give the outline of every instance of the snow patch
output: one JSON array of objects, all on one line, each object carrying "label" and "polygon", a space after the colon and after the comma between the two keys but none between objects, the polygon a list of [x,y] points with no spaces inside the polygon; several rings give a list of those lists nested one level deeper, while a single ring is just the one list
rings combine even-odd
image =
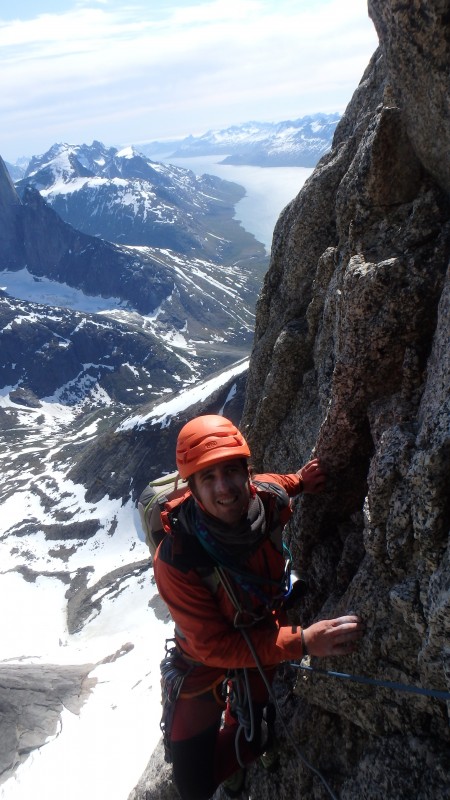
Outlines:
[{"label": "snow patch", "polygon": [[13,272],[6,270],[0,273],[4,288],[8,295],[17,299],[57,307],[69,308],[76,311],[91,313],[110,310],[117,307],[126,307],[127,303],[119,298],[105,298],[97,296],[88,296],[78,289],[71,287],[64,283],[60,283],[47,278],[35,277],[25,269]]},{"label": "snow patch", "polygon": [[122,422],[117,428],[117,432],[135,429],[138,430],[147,424],[159,425],[163,428],[169,426],[171,418],[195,403],[206,400],[215,390],[231,379],[240,375],[248,368],[249,360],[245,359],[211,379],[196,385],[190,389],[186,390],[167,402],[159,403],[147,415],[135,415]]}]

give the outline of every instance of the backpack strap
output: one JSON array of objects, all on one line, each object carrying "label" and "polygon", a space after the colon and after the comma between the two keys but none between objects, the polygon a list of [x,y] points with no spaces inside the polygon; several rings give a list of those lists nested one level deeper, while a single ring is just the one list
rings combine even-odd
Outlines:
[{"label": "backpack strap", "polygon": [[162,497],[160,503],[162,525],[165,533],[170,533],[172,530],[170,516],[175,509],[181,505],[187,498],[191,496],[191,492],[189,488],[184,487],[184,488],[176,490],[177,494],[173,493],[170,499],[166,497]]},{"label": "backpack strap", "polygon": [[[283,549],[283,543],[282,534],[284,527],[292,516],[292,509],[291,500],[285,489],[281,485],[274,482],[253,480],[252,483],[256,487],[257,491],[270,496],[271,500],[269,504],[267,524],[269,528],[269,537],[276,549],[281,553]],[[274,514],[276,510],[278,514],[278,520],[274,521]]]},{"label": "backpack strap", "polygon": [[253,485],[260,491],[268,492],[276,498],[276,504],[281,515],[285,509],[289,511],[291,510],[291,501],[289,496],[285,489],[278,483],[266,481],[261,481],[254,479],[256,480],[252,480]]},{"label": "backpack strap", "polygon": [[146,542],[149,548],[151,556],[154,557],[157,548],[167,532],[161,514],[167,502],[177,503],[182,501],[187,495],[189,490],[186,483],[180,477],[176,472],[150,482],[144,489],[139,497],[137,505]]}]

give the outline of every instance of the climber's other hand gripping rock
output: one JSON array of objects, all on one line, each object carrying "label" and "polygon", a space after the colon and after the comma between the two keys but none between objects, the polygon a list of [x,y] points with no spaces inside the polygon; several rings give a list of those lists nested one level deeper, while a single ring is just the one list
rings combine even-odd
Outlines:
[{"label": "climber's other hand gripping rock", "polygon": [[363,635],[365,628],[363,623],[357,615],[348,615],[330,620],[322,620],[313,624],[307,628],[303,629],[303,639],[308,655],[321,657],[339,655],[348,655],[356,650],[360,639]]}]

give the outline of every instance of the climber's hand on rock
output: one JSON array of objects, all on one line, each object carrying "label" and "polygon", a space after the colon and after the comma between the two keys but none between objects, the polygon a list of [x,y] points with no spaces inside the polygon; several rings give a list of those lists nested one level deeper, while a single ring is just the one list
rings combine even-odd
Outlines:
[{"label": "climber's hand on rock", "polygon": [[319,458],[315,458],[310,461],[299,470],[296,474],[301,477],[303,486],[303,492],[315,494],[324,491],[326,480],[326,475],[320,464]]},{"label": "climber's hand on rock", "polygon": [[309,655],[322,657],[326,656],[343,655],[348,655],[356,650],[360,639],[364,632],[364,626],[360,618],[355,615],[349,615],[330,620],[322,620],[313,624],[307,628],[303,629],[304,641]]}]

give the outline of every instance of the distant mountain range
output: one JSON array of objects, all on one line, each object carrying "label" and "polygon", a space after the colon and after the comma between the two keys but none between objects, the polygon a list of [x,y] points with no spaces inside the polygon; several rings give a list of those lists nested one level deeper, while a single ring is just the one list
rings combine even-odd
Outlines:
[{"label": "distant mountain range", "polygon": [[[55,145],[46,155],[33,158],[24,177],[15,188],[0,158],[0,384],[31,404],[47,396],[68,404],[87,403],[92,407],[119,404],[130,406],[151,401],[178,390],[250,353],[256,298],[267,263],[265,249],[233,219],[235,199],[241,196],[243,188],[213,177],[198,178],[188,170],[156,164],[130,150],[120,152],[96,142],[91,146]],[[81,303],[77,307],[65,300],[71,292],[79,292]],[[113,233],[118,243],[107,240],[107,233]]]},{"label": "distant mountain range", "polygon": [[[102,408],[110,419],[132,407],[168,398],[248,355],[252,344],[255,303],[268,262],[265,248],[234,219],[234,205],[244,194],[244,188],[210,175],[196,176],[191,170],[151,160],[147,152],[167,147],[167,143],[117,149],[95,141],[90,145],[55,144],[46,153],[6,169],[0,158],[0,383],[13,402],[33,409],[46,399],[98,414]],[[322,114],[277,124],[249,123],[174,143],[173,157],[223,153],[228,163],[313,165],[329,147],[339,116]],[[82,300],[77,306],[66,299],[71,292],[78,292]]]},{"label": "distant mountain range", "polygon": [[264,167],[289,166],[313,167],[324,153],[330,149],[335,129],[340,119],[340,114],[325,114],[319,113],[297,119],[275,123],[249,122],[220,130],[211,130],[200,136],[189,136],[182,140],[155,141],[143,144],[136,144],[136,148],[149,157],[163,159],[224,154],[223,164],[248,165]]},{"label": "distant mountain range", "polygon": [[[157,161],[164,161],[168,159],[215,155],[224,155],[223,163],[239,165],[251,165],[264,167],[291,166],[313,167],[324,153],[330,150],[335,129],[341,117],[338,113],[328,114],[318,113],[291,120],[271,123],[252,121],[222,129],[211,130],[199,136],[190,135],[182,139],[172,139],[135,143],[133,147],[135,152]],[[86,157],[86,168],[97,175],[107,175],[110,162],[118,152],[127,153],[127,147],[120,150],[109,148],[99,160],[93,162],[84,145],[77,148],[82,162]],[[14,164],[6,164],[13,181],[18,181],[27,173],[41,169],[47,155],[32,159],[30,165],[23,157]],[[103,150],[103,145],[94,142],[90,150],[97,145]],[[109,177],[113,177],[113,172],[118,167],[113,167]],[[115,177],[122,177],[120,168]]]},{"label": "distant mountain range", "polygon": [[44,154],[32,158],[23,178],[15,183],[19,193],[33,185],[63,220],[84,233],[120,244],[168,249],[186,255],[215,259],[226,263],[237,255],[242,256],[242,246],[257,250],[254,238],[233,221],[234,204],[245,195],[245,188],[210,175],[198,176],[186,169],[155,162],[130,147],[119,150],[95,141],[90,145],[56,144]]}]

